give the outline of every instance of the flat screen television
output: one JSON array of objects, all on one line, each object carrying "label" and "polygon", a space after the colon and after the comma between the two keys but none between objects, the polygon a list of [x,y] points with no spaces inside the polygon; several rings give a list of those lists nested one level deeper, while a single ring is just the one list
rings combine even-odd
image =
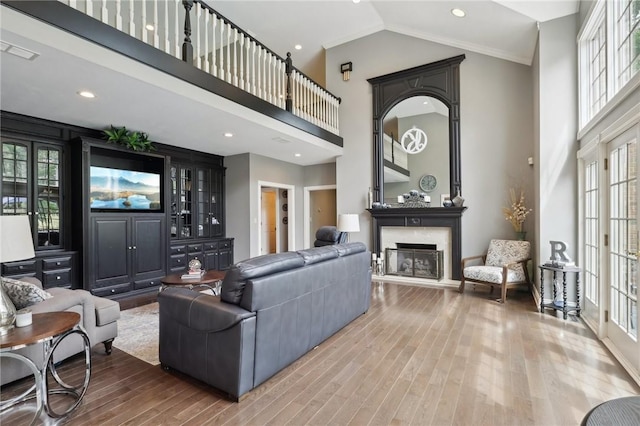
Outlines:
[{"label": "flat screen television", "polygon": [[161,173],[145,172],[106,167],[90,166],[90,206],[91,210],[110,211],[126,210],[131,211],[162,211],[161,194]]}]

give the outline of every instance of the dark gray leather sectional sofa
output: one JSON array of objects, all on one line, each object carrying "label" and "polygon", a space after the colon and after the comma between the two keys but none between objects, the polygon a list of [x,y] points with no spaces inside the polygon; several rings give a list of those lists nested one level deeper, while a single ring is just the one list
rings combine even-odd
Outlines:
[{"label": "dark gray leather sectional sofa", "polygon": [[219,298],[184,288],[168,288],[158,295],[160,318],[159,354],[161,364],[201,380],[226,393],[236,400],[312,349],[356,318],[367,311],[370,305],[371,277],[370,263],[371,255],[364,244],[356,242],[256,257],[236,264],[227,272]]}]

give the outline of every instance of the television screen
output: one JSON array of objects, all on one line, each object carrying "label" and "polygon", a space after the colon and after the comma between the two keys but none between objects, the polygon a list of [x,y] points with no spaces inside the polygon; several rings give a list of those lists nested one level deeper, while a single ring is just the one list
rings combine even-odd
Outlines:
[{"label": "television screen", "polygon": [[159,173],[142,172],[95,166],[90,166],[90,208],[98,210],[142,210],[161,211],[160,183],[161,177]]}]

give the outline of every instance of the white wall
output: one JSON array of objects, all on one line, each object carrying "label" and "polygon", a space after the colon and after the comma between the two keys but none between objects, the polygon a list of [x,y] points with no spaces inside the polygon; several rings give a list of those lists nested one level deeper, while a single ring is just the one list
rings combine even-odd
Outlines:
[{"label": "white wall", "polygon": [[[467,57],[461,64],[461,157],[462,190],[468,209],[462,217],[462,256],[478,254],[486,250],[489,240],[496,237],[513,238],[514,233],[510,225],[503,217],[501,209],[508,201],[508,191],[511,186],[524,185],[531,200],[533,196],[533,170],[527,163],[527,157],[533,156],[534,146],[532,73],[530,67],[390,32],[384,31],[328,50],[327,55],[327,89],[343,99],[340,109],[341,135],[344,139],[344,154],[336,163],[338,213],[361,212],[361,232],[351,235],[351,241],[363,241],[371,247],[370,215],[365,211],[368,188],[372,186],[372,134],[373,124],[371,87],[366,79],[444,59],[464,53]],[[350,81],[344,82],[339,71],[339,63],[353,61],[353,70]]]}]

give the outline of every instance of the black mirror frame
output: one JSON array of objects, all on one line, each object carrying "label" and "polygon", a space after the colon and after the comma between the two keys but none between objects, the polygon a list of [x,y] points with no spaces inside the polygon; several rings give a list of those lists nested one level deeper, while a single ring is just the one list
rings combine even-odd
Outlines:
[{"label": "black mirror frame", "polygon": [[395,105],[404,100],[416,96],[431,96],[443,102],[449,109],[449,133],[450,193],[452,198],[462,189],[460,155],[460,85],[459,70],[460,64],[465,58],[465,54],[451,58],[381,76],[366,80],[372,85],[373,105],[373,132],[374,154],[373,162],[374,178],[373,183],[374,201],[382,202],[384,198],[384,164],[383,131],[383,120],[386,115]]}]

